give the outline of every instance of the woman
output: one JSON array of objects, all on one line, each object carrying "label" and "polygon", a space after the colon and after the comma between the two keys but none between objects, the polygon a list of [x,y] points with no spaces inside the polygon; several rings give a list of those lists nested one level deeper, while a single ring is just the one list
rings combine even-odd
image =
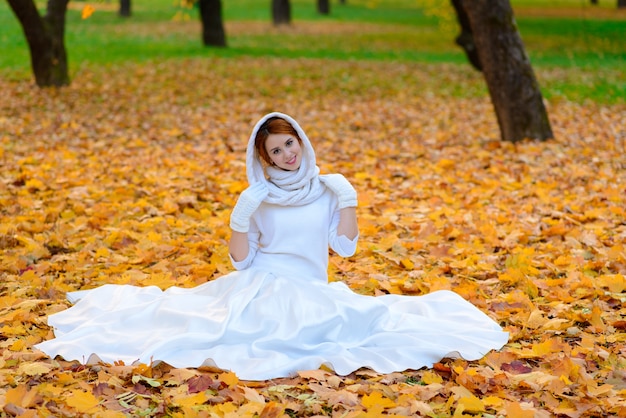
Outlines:
[{"label": "woman", "polygon": [[469,360],[479,359],[490,350],[499,348],[507,342],[508,336],[494,321],[455,293],[441,290],[424,296],[387,295],[375,297],[356,294],[341,282],[327,283],[328,246],[341,256],[354,255],[358,233],[356,219],[357,193],[348,181],[340,174],[320,175],[311,143],[297,122],[287,115],[275,112],[264,116],[255,126],[248,143],[246,165],[249,187],[242,192],[231,215],[230,225],[233,231],[229,246],[231,260],[237,271],[191,289],[173,287],[163,291],[155,287],[107,285],[91,290],[69,293],[68,298],[78,302],[69,309],[50,316],[49,323],[55,330],[56,338],[36,346],[49,355],[81,360],[95,354],[100,361],[150,362],[160,360],[176,367],[195,367],[206,365],[234,371],[243,380],[263,380],[294,375],[299,370],[317,369],[323,364],[343,376],[364,366],[382,373],[427,367],[447,356],[460,356]]}]

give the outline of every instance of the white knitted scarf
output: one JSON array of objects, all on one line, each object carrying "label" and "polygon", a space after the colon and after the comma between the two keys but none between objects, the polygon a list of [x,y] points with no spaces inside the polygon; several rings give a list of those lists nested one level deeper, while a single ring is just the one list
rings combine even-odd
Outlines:
[{"label": "white knitted scarf", "polygon": [[[319,169],[316,164],[315,154],[309,139],[296,121],[288,115],[278,112],[274,112],[266,115],[259,120],[255,126],[248,142],[246,162],[246,171],[249,184],[252,185],[258,182],[265,182],[269,191],[269,195],[264,201],[268,203],[284,206],[298,206],[305,205],[314,201],[324,192],[325,188],[319,179]],[[290,171],[283,170],[272,166],[268,166],[264,168],[255,146],[255,137],[262,124],[268,119],[274,117],[278,117],[284,119],[292,125],[302,141],[302,155],[301,164],[298,170]]]}]

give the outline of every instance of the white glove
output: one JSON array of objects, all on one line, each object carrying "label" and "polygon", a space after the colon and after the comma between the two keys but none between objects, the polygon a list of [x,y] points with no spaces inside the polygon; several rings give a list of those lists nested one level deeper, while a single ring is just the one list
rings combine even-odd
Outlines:
[{"label": "white glove", "polygon": [[250,225],[250,218],[270,192],[264,183],[260,182],[246,188],[240,195],[230,217],[230,226],[232,230],[244,233],[248,232]]},{"label": "white glove", "polygon": [[320,181],[333,192],[337,195],[340,210],[347,207],[357,207],[357,193],[355,189],[343,175],[339,174],[329,174],[320,176]]}]

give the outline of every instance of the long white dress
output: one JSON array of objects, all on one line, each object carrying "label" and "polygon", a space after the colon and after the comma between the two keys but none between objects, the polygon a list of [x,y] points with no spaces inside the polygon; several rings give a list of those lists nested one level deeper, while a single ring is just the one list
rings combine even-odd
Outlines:
[{"label": "long white dress", "polygon": [[500,348],[508,341],[508,334],[484,313],[452,291],[438,291],[422,296],[387,295],[376,297],[359,295],[340,282],[327,283],[328,246],[341,255],[348,256],[355,251],[357,241],[337,236],[338,213],[336,196],[327,190],[312,203],[300,206],[281,206],[263,203],[254,215],[249,236],[251,251],[246,259],[234,265],[238,270],[194,288],[172,288],[162,291],[156,287],[137,287],[125,285],[107,285],[91,290],[69,293],[69,299],[76,302],[71,308],[50,316],[47,322],[54,328],[55,338],[38,344],[37,348],[49,355],[85,361],[93,354],[106,363],[122,359],[125,363],[163,361],[175,367],[194,367],[209,365],[233,371],[244,380],[263,380],[294,375],[297,371],[315,369],[324,364],[342,376],[365,366],[381,373],[429,367],[447,356],[460,356],[469,360],[479,359],[491,350]]}]

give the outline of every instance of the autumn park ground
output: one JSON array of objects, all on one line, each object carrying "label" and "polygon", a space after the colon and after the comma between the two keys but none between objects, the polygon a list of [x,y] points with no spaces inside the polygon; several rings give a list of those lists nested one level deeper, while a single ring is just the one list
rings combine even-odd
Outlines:
[{"label": "autumn park ground", "polygon": [[[289,29],[275,29],[251,16],[228,20],[235,12],[226,6],[226,27],[231,46],[223,51],[201,49],[197,22],[171,18],[178,10],[162,12],[169,17],[147,29],[142,24],[141,2],[137,2],[136,21],[117,27],[105,1],[96,4],[92,24],[124,43],[129,30],[135,35],[131,51],[117,50],[102,39],[88,38],[99,54],[83,52],[78,28],[90,36],[89,21],[76,20],[78,5],[68,19],[72,85],[59,89],[36,89],[29,73],[26,47],[16,34],[0,34],[14,53],[0,57],[0,358],[0,416],[62,416],[291,417],[300,416],[367,417],[390,416],[577,417],[626,416],[626,124],[624,42],[602,32],[623,30],[626,17],[602,2],[597,10],[560,0],[542,9],[532,0],[520,4],[520,29],[528,29],[527,46],[545,96],[555,138],[545,142],[502,143],[482,75],[469,68],[443,25],[419,14],[429,25],[306,18]],[[418,295],[439,289],[453,289],[496,320],[511,334],[509,344],[477,361],[444,359],[433,368],[381,375],[365,369],[340,377],[327,370],[302,371],[297,377],[260,382],[241,381],[231,372],[206,369],[174,369],[165,364],[97,364],[48,358],[32,346],[53,336],[45,317],[69,306],[64,292],[112,283],[191,287],[230,272],[226,246],[230,211],[246,183],[243,155],[250,130],[260,116],[275,109],[295,116],[313,141],[322,173],[342,172],[358,189],[360,236],[358,254],[345,260],[331,255],[330,278],[346,282],[354,291],[372,296],[388,293]],[[562,28],[579,24],[594,30],[580,34],[568,52],[558,34],[546,35],[551,17]],[[315,37],[322,42],[307,55],[301,51],[303,41]],[[262,52],[264,35],[282,48]],[[366,14],[384,2],[360,8],[355,0],[354,13]],[[427,40],[422,47],[405,39],[424,35]],[[13,18],[3,3],[0,20]]]}]

